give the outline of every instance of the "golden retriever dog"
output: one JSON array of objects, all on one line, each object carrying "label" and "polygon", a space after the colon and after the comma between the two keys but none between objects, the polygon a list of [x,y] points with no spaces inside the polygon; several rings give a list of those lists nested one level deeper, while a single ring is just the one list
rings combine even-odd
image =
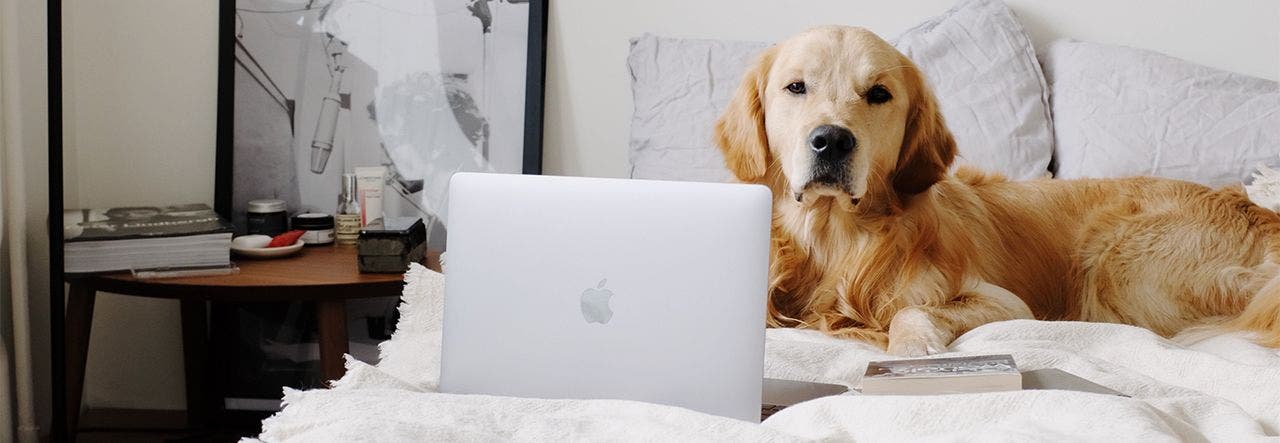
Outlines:
[{"label": "golden retriever dog", "polygon": [[1280,348],[1280,215],[1252,204],[1239,188],[1216,190],[1192,183],[1156,178],[1009,181],[1000,176],[964,168],[949,173],[957,149],[923,75],[911,61],[873,33],[853,27],[815,27],[766,50],[748,71],[714,131],[729,170],[742,182],[764,184],[773,190],[774,202],[768,312],[769,326],[814,328],[836,336],[874,341],[895,355],[916,356],[942,352],[958,335],[985,323],[1013,319],[1076,320],[1132,324],[1169,336],[1198,325],[1253,331],[1259,343]]}]

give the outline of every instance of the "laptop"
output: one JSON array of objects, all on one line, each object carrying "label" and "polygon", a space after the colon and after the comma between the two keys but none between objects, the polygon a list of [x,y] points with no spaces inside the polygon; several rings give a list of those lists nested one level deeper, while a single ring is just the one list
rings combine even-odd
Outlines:
[{"label": "laptop", "polygon": [[468,173],[457,173],[451,178],[440,384],[441,392],[563,399],[623,399],[670,405],[753,422],[760,420],[767,274],[770,242],[771,192],[763,186],[751,185]]}]

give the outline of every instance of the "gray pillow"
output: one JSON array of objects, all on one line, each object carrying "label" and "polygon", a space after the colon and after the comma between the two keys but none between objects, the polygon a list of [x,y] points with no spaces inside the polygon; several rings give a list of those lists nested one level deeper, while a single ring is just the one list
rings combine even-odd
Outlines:
[{"label": "gray pillow", "polygon": [[1280,152],[1280,88],[1276,82],[1202,66],[1155,52],[1111,45],[1062,40],[1049,44],[1042,59],[1053,92],[1052,109],[1056,124],[1058,177],[1066,178],[1148,175],[1181,179],[1215,186],[1242,183],[1260,162],[1272,162]]},{"label": "gray pillow", "polygon": [[[1045,83],[1029,39],[1006,5],[996,0],[970,0],[904,33],[892,42],[918,65],[930,80],[948,124],[958,143],[961,161],[1021,179],[1046,176],[1053,149],[1053,134]],[[713,125],[728,102],[746,68],[765,47],[767,43],[664,38],[648,34],[633,40],[628,62],[631,70],[634,105],[629,157],[632,178],[708,181],[728,181],[732,178],[712,140]]]}]

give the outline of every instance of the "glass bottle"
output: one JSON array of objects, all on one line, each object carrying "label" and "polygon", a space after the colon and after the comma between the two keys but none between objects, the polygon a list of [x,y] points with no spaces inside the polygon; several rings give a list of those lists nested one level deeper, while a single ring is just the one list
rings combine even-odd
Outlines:
[{"label": "glass bottle", "polygon": [[342,189],[335,217],[336,239],[337,244],[356,244],[359,236],[361,222],[360,207],[356,193],[356,185],[357,179],[355,173],[344,173],[342,177]]}]

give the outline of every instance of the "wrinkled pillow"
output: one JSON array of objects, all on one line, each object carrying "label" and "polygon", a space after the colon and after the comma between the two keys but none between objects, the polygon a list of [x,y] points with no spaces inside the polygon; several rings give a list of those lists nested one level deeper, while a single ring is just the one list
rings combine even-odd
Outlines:
[{"label": "wrinkled pillow", "polygon": [[727,182],[733,178],[713,140],[713,129],[715,122],[737,88],[745,70],[768,44],[751,42],[662,38],[648,34],[633,40],[628,62],[631,71],[634,109],[632,118],[629,157],[632,178],[668,180]]},{"label": "wrinkled pillow", "polygon": [[1187,180],[1213,186],[1243,183],[1259,162],[1272,161],[1280,152],[1280,88],[1276,82],[1214,69],[1147,50],[1059,39],[1049,44],[1041,58],[1052,91],[1051,104],[1055,120],[1057,176],[1063,178],[1108,177],[1147,175]]},{"label": "wrinkled pillow", "polygon": [[[939,100],[945,118],[958,143],[960,161],[1003,173],[1018,180],[1046,176],[1053,149],[1053,130],[1049,115],[1047,90],[1030,40],[1007,6],[996,0],[961,1],[955,8],[904,33],[892,42],[925,72]],[[629,156],[632,178],[708,181],[727,181],[732,178],[712,140],[713,125],[730,99],[747,67],[765,47],[767,43],[665,38],[647,35],[633,40],[628,63],[631,71],[634,106]]]}]

